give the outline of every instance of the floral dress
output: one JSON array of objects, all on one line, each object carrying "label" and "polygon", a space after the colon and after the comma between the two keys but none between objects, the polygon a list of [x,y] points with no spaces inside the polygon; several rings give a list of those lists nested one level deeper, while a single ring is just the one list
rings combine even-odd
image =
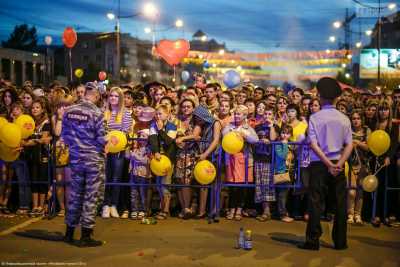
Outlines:
[{"label": "floral dress", "polygon": [[[196,157],[199,152],[198,143],[191,141],[187,141],[177,147],[176,161],[175,168],[175,177],[179,183],[187,185],[191,184],[193,179],[193,171],[196,161]],[[195,126],[193,121],[186,123],[182,121],[178,122],[177,138],[193,134],[193,131]]]}]

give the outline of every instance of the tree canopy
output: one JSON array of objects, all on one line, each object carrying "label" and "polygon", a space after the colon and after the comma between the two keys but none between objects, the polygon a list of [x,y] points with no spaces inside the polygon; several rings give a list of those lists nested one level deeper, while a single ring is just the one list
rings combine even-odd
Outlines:
[{"label": "tree canopy", "polygon": [[26,24],[21,24],[23,25],[16,25],[13,32],[10,35],[9,39],[6,41],[2,41],[2,47],[6,48],[10,48],[22,50],[31,51],[37,46],[37,32],[35,27],[30,27]]}]

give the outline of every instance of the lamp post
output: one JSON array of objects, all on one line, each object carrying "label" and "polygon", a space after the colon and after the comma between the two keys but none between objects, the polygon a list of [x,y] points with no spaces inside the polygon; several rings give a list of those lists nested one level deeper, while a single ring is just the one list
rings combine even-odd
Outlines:
[{"label": "lamp post", "polygon": [[122,16],[120,13],[120,0],[118,0],[118,11],[116,16],[114,13],[107,13],[107,18],[110,20],[116,20],[115,33],[116,31],[116,71],[116,80],[120,82],[120,77],[121,47],[120,42],[121,44],[120,23],[120,19],[127,18],[131,18],[136,17],[140,15],[143,15],[152,19],[158,16],[158,10],[156,6],[154,4],[150,3],[145,4],[145,5],[142,12],[140,12],[130,15],[126,15]]}]

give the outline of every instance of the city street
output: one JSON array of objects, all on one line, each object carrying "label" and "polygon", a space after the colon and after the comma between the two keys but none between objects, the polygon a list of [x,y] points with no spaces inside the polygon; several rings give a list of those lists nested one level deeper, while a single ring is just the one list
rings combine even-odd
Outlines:
[{"label": "city street", "polygon": [[[305,226],[305,222],[295,222],[291,224],[287,224],[277,221],[270,221],[263,224],[252,219],[245,219],[240,222],[223,220],[218,224],[209,224],[205,221],[194,220],[186,221],[171,218],[154,225],[142,225],[138,221],[115,219],[98,219],[95,237],[106,241],[103,247],[97,248],[77,248],[61,242],[40,240],[36,238],[49,239],[59,239],[64,231],[63,218],[56,218],[52,220],[41,220],[33,223],[13,233],[0,237],[0,258],[3,263],[23,263],[34,262],[43,264],[52,262],[65,265],[108,266],[261,266],[383,266],[399,266],[400,258],[400,229],[383,227],[376,229],[369,226],[349,226],[349,249],[345,251],[337,251],[332,249],[330,236],[327,231],[332,227],[327,223],[323,224],[324,234],[322,238],[322,249],[318,252],[303,251],[296,248],[296,243],[303,240]],[[253,231],[253,250],[249,251],[234,249],[240,226]],[[79,238],[79,232],[74,237]]]}]

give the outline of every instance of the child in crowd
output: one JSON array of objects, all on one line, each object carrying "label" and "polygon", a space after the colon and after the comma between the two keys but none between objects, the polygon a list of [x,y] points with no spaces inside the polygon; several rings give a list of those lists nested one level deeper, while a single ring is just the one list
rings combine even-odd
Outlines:
[{"label": "child in crowd", "polygon": [[[170,116],[170,111],[167,106],[163,105],[158,105],[156,108],[155,118],[152,122],[150,126],[149,136],[149,140],[152,156],[157,160],[161,160],[161,154],[165,154],[170,160],[172,164],[174,164],[175,158],[175,142],[177,131],[177,126],[168,120]],[[161,198],[161,211],[157,214],[156,218],[160,220],[166,219],[168,217],[170,204],[171,194],[168,187],[164,185],[171,184],[171,181],[173,166],[170,173],[165,176],[156,178],[158,184],[162,184],[158,188],[159,193]]]},{"label": "child in crowd", "polygon": [[[276,144],[274,148],[275,150],[275,157],[274,161],[275,165],[275,174],[282,174],[288,172],[287,165],[287,161],[289,154],[289,147],[288,142],[291,137],[293,132],[293,128],[287,124],[283,124],[280,131],[280,135],[279,140],[283,143],[279,144]],[[281,221],[286,222],[292,222],[293,218],[289,217],[287,212],[286,205],[289,190],[290,189],[278,186],[285,184],[279,184],[276,188],[276,192],[278,196],[278,209]]]},{"label": "child in crowd", "polygon": [[129,158],[130,164],[129,163],[130,183],[140,184],[131,186],[130,198],[131,202],[131,212],[130,217],[134,220],[138,219],[139,220],[143,219],[148,211],[147,200],[147,188],[146,184],[148,184],[151,177],[151,174],[149,166],[149,161],[151,153],[149,146],[147,145],[147,141],[149,134],[149,129],[143,129],[138,131],[136,137],[141,140],[135,140],[132,144],[132,149],[129,154]]}]

